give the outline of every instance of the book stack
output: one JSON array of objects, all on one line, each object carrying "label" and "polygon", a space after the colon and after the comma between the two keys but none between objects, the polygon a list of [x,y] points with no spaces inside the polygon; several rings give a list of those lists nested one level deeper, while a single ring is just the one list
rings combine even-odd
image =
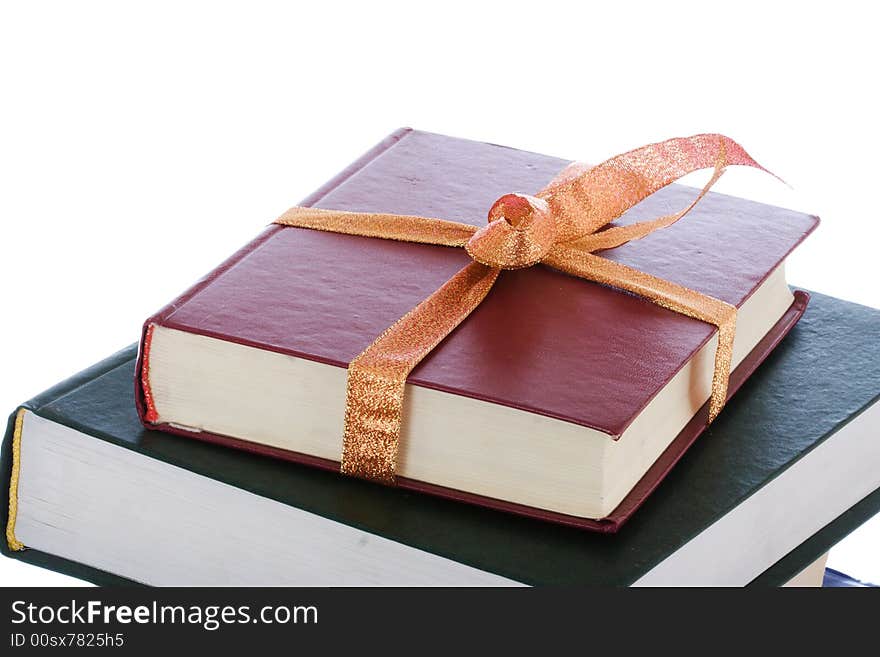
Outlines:
[{"label": "book stack", "polygon": [[[390,136],[300,205],[341,212],[339,231],[276,223],[145,323],[139,342],[15,409],[3,445],[5,555],[100,583],[135,582],[158,585],[776,585],[821,580],[823,554],[880,508],[880,405],[880,312],[787,286],[784,259],[816,225],[815,217],[709,192],[680,222],[596,255],[737,308],[725,406],[714,418],[720,331],[714,325],[653,299],[541,266],[503,270],[481,302],[407,374],[391,477],[353,476],[345,455],[354,423],[345,368],[375,339],[472,261],[465,249],[377,237],[351,223],[383,213],[450,220],[481,227],[493,201],[513,190],[542,190],[568,163],[549,156],[404,129]],[[629,227],[690,205],[696,192],[674,184],[663,187],[615,220],[614,227]],[[356,420],[381,425],[367,412]]]}]

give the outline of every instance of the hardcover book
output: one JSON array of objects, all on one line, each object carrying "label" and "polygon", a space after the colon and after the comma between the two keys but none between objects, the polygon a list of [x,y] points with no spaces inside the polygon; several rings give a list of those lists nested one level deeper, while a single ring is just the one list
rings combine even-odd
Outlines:
[{"label": "hardcover book", "polygon": [[[717,336],[714,326],[662,308],[636,296],[540,266],[503,272],[489,295],[469,317],[413,370],[407,383],[396,479],[402,487],[599,531],[617,531],[706,427]],[[303,229],[274,224],[187,292],[145,322],[136,382],[138,410],[151,428],[339,471],[348,363],[386,329],[470,261],[464,250]],[[784,259],[816,225],[816,217],[710,192],[682,222],[602,255],[739,307],[729,393],[733,394],[799,319],[808,295],[789,291],[784,274]],[[411,130],[396,132],[302,204],[322,208],[428,216],[481,225],[493,200],[510,191],[535,192],[568,164],[557,158]],[[625,226],[687,206],[697,192],[670,184],[628,212],[617,222]]]},{"label": "hardcover book", "polygon": [[879,311],[815,294],[803,318],[746,383],[635,516],[614,537],[370,483],[294,463],[144,429],[135,412],[131,378],[136,370],[134,346],[42,394],[13,413],[2,449],[2,518],[8,538],[2,544],[6,555],[99,583],[301,585],[421,584],[478,585],[781,585],[803,572],[839,540],[880,509],[880,404]]}]

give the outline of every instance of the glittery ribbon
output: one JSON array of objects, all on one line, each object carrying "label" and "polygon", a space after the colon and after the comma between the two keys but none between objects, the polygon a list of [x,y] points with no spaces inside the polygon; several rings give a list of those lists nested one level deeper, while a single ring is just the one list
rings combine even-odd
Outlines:
[{"label": "glittery ribbon", "polygon": [[[342,473],[388,484],[394,484],[406,378],[415,366],[484,300],[502,269],[517,269],[542,264],[587,280],[629,291],[658,305],[716,326],[718,333],[708,419],[711,423],[725,404],[732,355],[737,309],[733,305],[596,255],[596,251],[611,249],[673,224],[687,214],[711,188],[729,164],[762,168],[735,141],[718,134],[705,134],[648,145],[614,157],[594,167],[572,163],[536,195],[508,194],[495,201],[488,214],[488,224],[482,228],[447,220],[417,216],[341,211],[295,207],[274,222],[281,225],[363,236],[464,248],[473,260],[436,291],[392,325],[349,364],[341,466]],[[713,167],[715,173],[689,206],[678,212],[649,221],[601,229],[654,192],[693,171]]]}]

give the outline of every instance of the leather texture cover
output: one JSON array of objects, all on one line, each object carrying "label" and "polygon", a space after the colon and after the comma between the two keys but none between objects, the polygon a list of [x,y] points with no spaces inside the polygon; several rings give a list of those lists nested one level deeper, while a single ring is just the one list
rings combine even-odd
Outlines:
[{"label": "leather texture cover", "polygon": [[[640,298],[540,267],[504,272],[482,305],[411,373],[410,383],[518,408],[603,431],[615,439],[716,330],[711,325],[668,311]],[[463,250],[344,235],[274,225],[144,324],[156,324],[343,367],[376,337],[469,261]],[[482,225],[493,200],[510,191],[536,192],[568,163],[559,159],[503,147],[404,129],[397,131],[302,204],[343,210],[380,211],[438,217]],[[685,219],[671,227],[602,255],[740,306],[819,221],[814,217],[711,192]],[[402,486],[595,530],[615,532],[701,432],[707,412],[702,410],[625,501],[607,518],[597,522],[401,479]],[[628,212],[618,224],[649,219],[687,206],[697,191],[672,184]],[[804,293],[731,378],[730,395],[800,317],[808,297]],[[193,433],[163,423],[158,429],[335,469],[336,463],[205,432]],[[137,390],[137,402],[143,418],[143,390]]]},{"label": "leather texture cover", "polygon": [[[531,585],[623,586],[633,582],[760,489],[873,404],[880,398],[880,312],[815,293],[804,317],[743,386],[725,410],[620,532],[614,537],[547,523],[435,497],[375,485],[318,469],[143,429],[135,412],[131,381],[135,368],[135,347],[129,348],[25,404],[40,415],[106,441],[342,523]],[[754,585],[780,586],[880,510],[880,489],[866,497],[786,555],[772,555],[779,561],[753,581]],[[119,577],[31,549],[10,554],[2,541],[6,555],[99,583],[121,583]],[[0,522],[6,526],[11,430],[6,433],[2,451]]]}]

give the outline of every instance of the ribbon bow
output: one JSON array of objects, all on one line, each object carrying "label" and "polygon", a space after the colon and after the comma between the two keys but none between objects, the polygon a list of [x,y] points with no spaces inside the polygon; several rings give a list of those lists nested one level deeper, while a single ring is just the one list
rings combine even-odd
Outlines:
[{"label": "ribbon bow", "polygon": [[[348,365],[341,472],[386,484],[394,483],[406,379],[413,368],[483,301],[503,269],[516,269],[542,264],[581,278],[626,290],[670,310],[714,325],[719,329],[709,409],[709,423],[718,415],[726,400],[736,322],[736,306],[596,255],[597,251],[611,249],[671,225],[687,214],[711,188],[729,164],[752,166],[765,171],[740,145],[723,135],[703,134],[645,146],[612,158],[594,167],[573,163],[534,196],[516,193],[500,197],[488,212],[488,224],[481,228],[448,220],[405,215],[365,213],[294,207],[276,220],[276,224],[355,235],[464,248],[473,260],[441,287],[386,330]],[[688,207],[676,213],[626,226],[602,228],[654,192],[691,172],[714,166],[713,176]]]}]

